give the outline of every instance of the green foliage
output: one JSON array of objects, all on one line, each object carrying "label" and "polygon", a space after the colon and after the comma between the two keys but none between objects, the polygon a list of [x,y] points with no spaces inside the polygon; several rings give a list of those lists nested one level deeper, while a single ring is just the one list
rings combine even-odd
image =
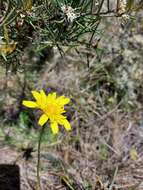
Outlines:
[{"label": "green foliage", "polygon": [[29,126],[30,122],[30,120],[28,114],[25,112],[21,112],[19,118],[19,123],[22,129],[23,128],[27,128]]},{"label": "green foliage", "polygon": [[134,4],[134,0],[128,0],[127,3],[127,10],[131,10]]},{"label": "green foliage", "polygon": [[[17,126],[13,124],[10,126],[11,125],[7,125],[3,128],[5,129],[0,129],[0,140],[4,140],[4,144],[5,144],[19,148],[23,148],[21,147],[26,146],[29,144],[30,144],[34,147],[37,146],[37,142],[39,138],[39,130],[32,128],[31,129],[26,126],[26,125],[23,125],[23,121],[25,123],[26,121],[26,124],[28,120],[27,115],[26,115],[22,113],[20,116],[20,121]],[[58,136],[53,136],[53,135],[50,128],[48,126],[45,130],[45,132],[43,135],[42,140],[42,144],[45,146],[50,146],[50,144],[57,142]],[[6,132],[7,130],[11,132]]]},{"label": "green foliage", "polygon": [[100,158],[103,160],[107,160],[108,156],[108,148],[105,144],[101,144],[99,148]]},{"label": "green foliage", "polygon": [[[99,1],[91,0],[47,0],[43,1],[39,0],[1,0],[0,3],[1,9],[0,18],[0,35],[3,39],[5,44],[4,47],[0,47],[0,62],[4,62],[9,64],[13,63],[12,67],[16,68],[23,64],[21,62],[21,58],[26,50],[30,49],[42,55],[43,50],[47,48],[57,47],[61,54],[64,55],[64,46],[67,46],[71,48],[77,48],[80,46],[84,46],[89,49],[95,49],[96,51],[95,39],[94,37],[98,36],[98,38],[102,38],[102,32],[98,30],[99,25],[103,19],[109,16],[116,17],[122,16],[123,13],[120,15],[116,9],[114,10],[110,9],[110,0],[107,4],[104,0]],[[136,9],[133,7],[142,6],[134,3],[134,0],[127,0],[127,12]],[[116,2],[114,2],[115,6],[116,8]],[[2,53],[5,51],[7,53]]]}]

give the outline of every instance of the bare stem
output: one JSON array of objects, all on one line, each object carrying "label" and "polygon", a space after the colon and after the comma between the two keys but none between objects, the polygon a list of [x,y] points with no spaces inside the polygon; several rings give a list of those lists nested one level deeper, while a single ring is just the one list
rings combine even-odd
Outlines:
[{"label": "bare stem", "polygon": [[42,190],[40,180],[40,163],[41,149],[41,142],[43,134],[45,127],[46,126],[43,126],[40,131],[39,139],[38,144],[38,148],[37,163],[37,190]]}]

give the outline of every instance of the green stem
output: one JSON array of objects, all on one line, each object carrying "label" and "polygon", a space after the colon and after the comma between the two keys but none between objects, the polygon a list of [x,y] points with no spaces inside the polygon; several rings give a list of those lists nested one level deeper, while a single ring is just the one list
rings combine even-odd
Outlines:
[{"label": "green stem", "polygon": [[40,131],[38,144],[38,148],[37,163],[37,190],[43,190],[41,189],[40,176],[40,162],[41,148],[41,142],[45,127],[46,126],[43,126]]}]

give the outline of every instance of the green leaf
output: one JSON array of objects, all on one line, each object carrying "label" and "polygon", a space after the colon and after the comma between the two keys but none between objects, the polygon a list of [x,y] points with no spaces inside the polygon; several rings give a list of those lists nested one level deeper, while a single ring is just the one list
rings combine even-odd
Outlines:
[{"label": "green leaf", "polygon": [[133,8],[134,4],[134,0],[128,0],[127,3],[127,11],[129,11]]}]

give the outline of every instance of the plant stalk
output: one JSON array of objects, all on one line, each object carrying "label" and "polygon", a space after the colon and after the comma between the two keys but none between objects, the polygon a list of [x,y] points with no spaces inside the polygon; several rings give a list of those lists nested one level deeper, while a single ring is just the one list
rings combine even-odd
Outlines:
[{"label": "plant stalk", "polygon": [[45,127],[46,126],[43,126],[40,131],[38,144],[38,148],[37,163],[37,190],[42,190],[40,180],[40,163],[41,149],[41,142]]}]

